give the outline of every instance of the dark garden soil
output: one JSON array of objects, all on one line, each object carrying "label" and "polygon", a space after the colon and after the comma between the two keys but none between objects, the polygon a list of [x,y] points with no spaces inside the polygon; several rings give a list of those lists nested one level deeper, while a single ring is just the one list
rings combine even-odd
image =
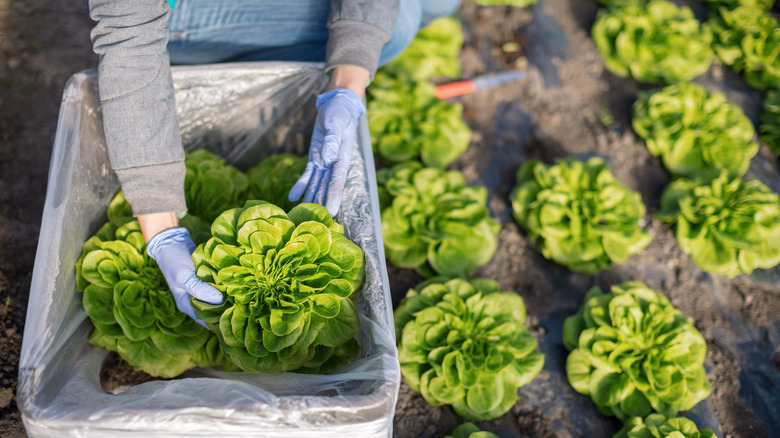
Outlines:
[{"label": "dark garden soil", "polygon": [[[541,375],[520,390],[520,401],[504,417],[477,425],[505,437],[610,437],[620,426],[618,421],[599,414],[589,399],[574,392],[565,381],[565,351],[560,342],[562,320],[578,308],[587,289],[632,280],[641,281],[665,295],[694,322],[709,344],[705,366],[713,388],[712,395],[687,414],[701,426],[714,427],[721,437],[776,437],[780,426],[780,288],[780,268],[731,279],[705,274],[680,250],[669,227],[654,218],[661,193],[671,178],[630,129],[631,106],[640,86],[607,73],[588,33],[598,7],[591,0],[543,0],[535,8],[480,7],[466,0],[457,15],[464,23],[467,38],[461,56],[464,78],[508,69],[527,68],[529,77],[523,81],[457,98],[475,135],[470,148],[454,165],[472,183],[488,187],[490,210],[503,224],[495,257],[476,274],[497,280],[502,288],[522,295],[528,308],[528,323],[547,359]],[[13,397],[30,283],[60,97],[68,76],[97,63],[89,44],[90,23],[80,1],[0,0],[0,301],[0,437],[25,436]],[[508,199],[518,167],[531,158],[548,162],[571,155],[605,157],[620,180],[641,194],[648,210],[644,226],[655,237],[649,246],[623,265],[594,276],[575,274],[545,259],[513,220]],[[432,407],[402,382],[394,423],[395,437],[442,437],[463,421],[448,407]],[[718,64],[696,82],[725,93],[755,121],[760,113],[761,94],[748,89],[741,80]],[[107,392],[152,379],[110,354],[100,377]],[[763,145],[747,177],[760,179],[776,191],[780,189],[780,172],[768,149]],[[421,279],[413,272],[388,266],[394,305]]]}]

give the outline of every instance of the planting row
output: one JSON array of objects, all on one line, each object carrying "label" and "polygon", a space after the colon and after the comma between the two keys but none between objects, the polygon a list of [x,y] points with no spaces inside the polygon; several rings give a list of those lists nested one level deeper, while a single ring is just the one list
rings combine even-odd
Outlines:
[{"label": "planting row", "polygon": [[[199,277],[223,292],[222,305],[191,300],[197,316],[209,329],[180,313],[155,262],[149,257],[139,227],[121,193],[109,204],[107,224],[86,243],[76,267],[85,310],[95,326],[90,342],[117,352],[130,364],[155,376],[172,377],[196,365],[251,372],[288,371],[320,373],[332,371],[353,360],[361,349],[355,339],[359,321],[353,300],[364,280],[362,250],[343,236],[343,229],[322,206],[290,203],[285,197],[305,166],[305,158],[283,155],[268,158],[245,174],[203,150],[187,155],[186,197],[189,213],[180,220],[198,246],[193,255]],[[460,23],[448,17],[434,21],[397,60],[380,70],[369,91],[370,129],[377,157],[394,166],[381,168],[377,174],[385,249],[389,263],[418,272],[428,279],[410,290],[394,313],[402,375],[431,405],[449,405],[465,419],[488,420],[503,415],[518,401],[517,388],[531,381],[541,370],[545,359],[525,324],[525,306],[519,294],[500,290],[495,280],[470,278],[476,269],[491,261],[501,226],[489,213],[485,188],[469,186],[460,172],[444,170],[469,146],[471,133],[461,117],[462,106],[437,100],[428,78],[459,76]],[[673,225],[679,245],[704,270],[729,277],[780,264],[780,204],[776,195],[759,182],[741,180],[758,148],[753,127],[740,109],[718,94],[682,81],[659,90],[642,93],[634,106],[634,130],[677,179],[664,193],[658,217]],[[707,347],[701,334],[665,297],[641,284],[628,281],[608,291],[590,290],[581,309],[564,326],[564,345],[570,350],[565,371],[574,390],[591,397],[602,413],[619,417],[626,425],[616,436],[713,436],[677,414],[704,399],[712,390],[702,367]],[[653,237],[643,230],[645,207],[639,195],[616,179],[603,159],[566,159],[550,164],[532,161],[519,168],[510,198],[516,219],[546,257],[575,271],[594,274],[622,262],[648,245]],[[594,23],[594,37],[611,71],[654,82],[678,82],[670,75],[706,71],[712,58],[715,24],[701,26],[688,11],[662,1],[612,5]],[[742,33],[728,43],[742,47],[729,65],[745,73],[749,84],[777,88],[776,57],[766,56],[767,44],[758,49],[759,67]],[[764,141],[777,141],[777,93],[766,98]],[[453,436],[492,436],[467,423],[453,431]],[[719,11],[722,21],[733,27],[735,12],[724,6]],[[639,32],[659,37],[630,39]],[[647,66],[670,64],[659,72]],[[670,53],[686,54],[675,62]]]}]

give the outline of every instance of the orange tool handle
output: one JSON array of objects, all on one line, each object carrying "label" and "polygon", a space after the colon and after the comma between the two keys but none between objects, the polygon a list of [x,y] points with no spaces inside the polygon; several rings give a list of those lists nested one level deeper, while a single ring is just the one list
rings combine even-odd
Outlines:
[{"label": "orange tool handle", "polygon": [[477,86],[474,82],[469,80],[470,81],[462,81],[435,86],[435,95],[440,99],[444,99],[461,95],[473,92],[477,90]]}]

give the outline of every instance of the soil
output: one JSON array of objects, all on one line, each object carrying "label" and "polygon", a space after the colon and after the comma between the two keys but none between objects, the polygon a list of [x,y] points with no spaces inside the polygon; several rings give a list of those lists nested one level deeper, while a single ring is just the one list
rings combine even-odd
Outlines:
[{"label": "soil", "polygon": [[[617,78],[606,71],[588,32],[599,7],[594,1],[544,0],[533,8],[481,7],[465,0],[457,15],[463,22],[467,37],[461,55],[464,78],[509,69],[528,69],[526,80],[453,99],[464,104],[464,116],[474,132],[471,148],[452,166],[462,171],[470,183],[487,186],[491,211],[503,224],[495,257],[475,275],[494,278],[503,289],[521,294],[528,308],[528,325],[546,356],[545,370],[532,382],[520,389],[520,401],[503,417],[477,425],[505,437],[610,436],[621,426],[617,420],[599,414],[588,398],[575,393],[565,381],[565,351],[560,343],[561,321],[578,308],[586,291],[593,286],[605,287],[627,280],[641,281],[670,298],[673,304],[690,317],[709,343],[705,367],[713,387],[712,395],[687,414],[701,425],[715,428],[720,437],[766,437],[780,429],[778,410],[780,391],[780,268],[729,279],[704,273],[679,248],[669,227],[654,218],[662,190],[672,179],[630,129],[630,109],[639,87],[631,80]],[[90,21],[80,1],[0,0],[0,156],[9,157],[0,161],[0,327],[0,437],[26,436],[13,396],[16,386],[21,341],[59,101],[65,81],[72,73],[97,65],[89,44]],[[648,209],[644,227],[655,237],[648,247],[624,264],[593,276],[573,273],[541,256],[534,244],[513,220],[508,199],[517,169],[530,158],[548,162],[571,155],[585,157],[598,154],[609,161],[618,179],[641,194]],[[448,406],[432,407],[402,381],[394,422],[395,437],[442,437],[463,421]],[[761,95],[748,89],[740,79],[716,63],[698,82],[723,92],[743,107],[753,120],[757,120]],[[114,391],[152,379],[110,353],[100,376],[105,390]],[[769,150],[763,145],[748,175],[780,190],[780,173]],[[413,272],[389,266],[393,304],[398,304],[408,289],[422,279]]]}]

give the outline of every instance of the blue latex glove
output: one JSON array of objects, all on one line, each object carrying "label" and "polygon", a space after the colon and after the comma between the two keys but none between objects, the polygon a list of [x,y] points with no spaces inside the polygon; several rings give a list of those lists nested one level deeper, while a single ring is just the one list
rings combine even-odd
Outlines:
[{"label": "blue latex glove", "polygon": [[212,286],[200,280],[196,275],[194,263],[191,256],[196,247],[190,236],[189,232],[186,228],[180,227],[165,230],[155,235],[149,242],[147,246],[147,252],[158,264],[171,290],[178,309],[197,321],[201,326],[208,327],[204,322],[196,318],[190,299],[192,297],[213,304],[220,304],[222,300],[222,293]]},{"label": "blue latex glove", "polygon": [[315,99],[318,112],[313,131],[309,154],[309,160],[303,173],[291,190],[288,197],[290,201],[297,201],[304,193],[303,202],[312,202],[324,205],[333,217],[339,211],[356,137],[358,120],[366,111],[361,98],[354,91],[347,89],[336,89],[320,95]]}]

